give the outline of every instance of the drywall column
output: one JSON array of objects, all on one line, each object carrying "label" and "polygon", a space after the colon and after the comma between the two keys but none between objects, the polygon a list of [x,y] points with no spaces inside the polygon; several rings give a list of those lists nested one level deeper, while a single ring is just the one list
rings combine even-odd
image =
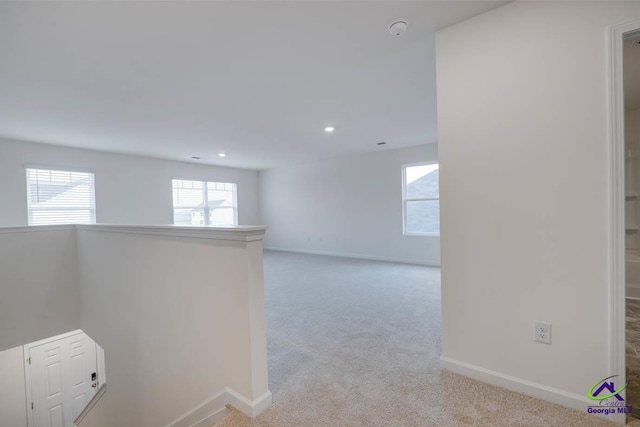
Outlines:
[{"label": "drywall column", "polygon": [[266,329],[264,295],[263,248],[263,240],[247,242],[247,284],[250,322],[251,366],[251,393],[248,397],[252,401],[270,401],[271,399],[267,381],[267,354]]},{"label": "drywall column", "polygon": [[[640,18],[640,2],[514,2],[448,28],[437,34],[437,81],[441,192],[442,310],[443,322],[442,353],[444,366],[475,377],[586,411],[588,389],[597,381],[610,375],[609,370],[609,194],[607,96],[607,27]],[[552,345],[534,343],[534,320],[552,322]]]},{"label": "drywall column", "polygon": [[267,374],[262,255],[263,227],[206,228],[165,226],[155,227],[91,225],[77,227],[82,329],[96,340],[105,350],[108,390],[83,421],[83,427],[123,425],[150,426],[167,425],[229,387],[249,405],[250,416],[270,405],[271,396],[267,388]]}]

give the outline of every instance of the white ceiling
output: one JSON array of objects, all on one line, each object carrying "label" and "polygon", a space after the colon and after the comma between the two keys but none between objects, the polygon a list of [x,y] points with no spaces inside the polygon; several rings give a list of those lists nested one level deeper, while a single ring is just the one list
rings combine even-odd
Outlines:
[{"label": "white ceiling", "polygon": [[[377,150],[376,142],[387,141],[386,149],[436,142],[435,60],[434,31],[507,3],[503,1],[343,2],[173,2],[0,2],[0,137],[183,160],[202,155],[203,163],[262,169],[309,160]],[[409,20],[408,33],[394,39],[386,28],[398,16]],[[326,125],[336,126],[333,135],[322,131]],[[224,160],[216,156],[219,150],[230,153]]]}]

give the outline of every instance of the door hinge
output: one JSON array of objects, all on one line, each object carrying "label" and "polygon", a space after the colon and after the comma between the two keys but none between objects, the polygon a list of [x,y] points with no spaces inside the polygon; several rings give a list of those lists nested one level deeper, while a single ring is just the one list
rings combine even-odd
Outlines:
[{"label": "door hinge", "polygon": [[31,358],[30,356],[27,360],[28,363],[31,364]]},{"label": "door hinge", "polygon": [[32,401],[31,406],[32,411],[34,409],[34,405]]}]

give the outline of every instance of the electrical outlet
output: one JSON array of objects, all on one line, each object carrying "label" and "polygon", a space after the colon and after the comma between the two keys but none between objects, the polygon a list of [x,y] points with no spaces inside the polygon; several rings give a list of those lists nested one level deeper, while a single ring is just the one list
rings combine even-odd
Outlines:
[{"label": "electrical outlet", "polygon": [[534,321],[534,341],[543,343],[547,344],[551,344],[551,324],[547,322]]}]

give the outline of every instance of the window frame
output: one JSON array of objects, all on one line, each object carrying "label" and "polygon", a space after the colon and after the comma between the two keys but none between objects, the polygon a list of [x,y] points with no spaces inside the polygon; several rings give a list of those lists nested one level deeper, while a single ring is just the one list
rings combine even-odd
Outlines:
[{"label": "window frame", "polygon": [[30,196],[30,190],[29,186],[30,182],[29,175],[29,170],[39,170],[64,172],[89,174],[93,175],[92,201],[93,208],[75,207],[66,207],[65,210],[73,211],[74,210],[90,210],[90,222],[87,224],[97,224],[96,177],[95,170],[90,168],[59,166],[54,166],[42,164],[35,164],[27,163],[23,165],[26,182],[26,197],[27,219],[27,226],[33,226],[60,225],[77,224],[72,222],[60,224],[46,224],[34,225],[32,213],[34,211],[44,211],[50,209],[34,208],[31,205]]},{"label": "window frame", "polygon": [[438,197],[420,198],[407,198],[406,171],[408,167],[424,166],[431,165],[438,165],[438,171],[439,169],[439,160],[430,160],[432,161],[427,161],[403,164],[401,166],[402,172],[401,176],[402,184],[402,216],[403,236],[423,236],[440,237],[440,231],[436,232],[411,232],[407,231],[407,206],[409,201],[438,201],[438,207],[440,204],[439,190],[438,193]]},{"label": "window frame", "polygon": [[[237,182],[231,181],[223,181],[198,178],[189,178],[174,176],[171,180],[172,215],[173,219],[172,224],[180,226],[205,227],[235,227],[239,225],[238,216],[238,186]],[[205,224],[201,225],[197,225],[175,224],[175,212],[176,208],[173,202],[173,180],[199,182],[203,184],[203,205]],[[233,209],[234,225],[217,225],[207,224],[210,220],[210,209],[208,205],[208,183],[231,184],[234,186],[233,193],[233,207],[224,207],[219,209]],[[196,206],[194,207],[179,207],[176,209],[197,209],[201,207]]]}]

